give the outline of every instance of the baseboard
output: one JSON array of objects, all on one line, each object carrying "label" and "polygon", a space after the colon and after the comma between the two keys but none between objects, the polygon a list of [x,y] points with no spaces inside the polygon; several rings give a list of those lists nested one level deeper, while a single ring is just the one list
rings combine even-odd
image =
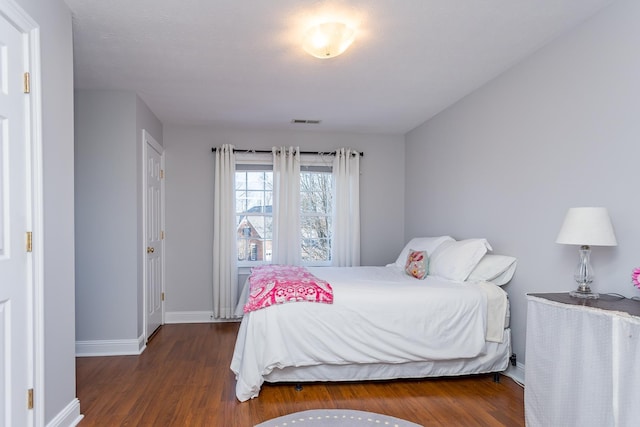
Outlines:
[{"label": "baseboard", "polygon": [[183,311],[181,312],[165,312],[165,324],[197,323],[209,323],[232,322],[237,322],[242,319],[215,319],[212,311]]},{"label": "baseboard", "polygon": [[503,374],[511,378],[516,382],[523,386],[524,386],[525,382],[525,368],[524,364],[518,362],[515,366],[510,365],[509,367]]},{"label": "baseboard", "polygon": [[106,356],[125,355],[139,355],[144,351],[146,343],[144,337],[142,335],[136,339],[120,340],[104,340],[82,341],[76,341],[76,356],[79,357]]},{"label": "baseboard", "polygon": [[80,403],[78,399],[74,398],[69,404],[48,423],[47,422],[46,427],[72,427],[78,425],[79,423],[84,417],[80,412]]}]

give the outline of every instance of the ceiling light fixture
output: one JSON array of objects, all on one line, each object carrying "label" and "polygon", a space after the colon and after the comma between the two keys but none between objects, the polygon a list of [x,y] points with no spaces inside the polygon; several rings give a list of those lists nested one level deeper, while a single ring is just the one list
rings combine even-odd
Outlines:
[{"label": "ceiling light fixture", "polygon": [[306,52],[315,57],[325,59],[332,58],[341,54],[351,45],[355,37],[355,30],[343,23],[337,22],[325,22],[312,27],[306,32],[303,43],[303,47]]}]

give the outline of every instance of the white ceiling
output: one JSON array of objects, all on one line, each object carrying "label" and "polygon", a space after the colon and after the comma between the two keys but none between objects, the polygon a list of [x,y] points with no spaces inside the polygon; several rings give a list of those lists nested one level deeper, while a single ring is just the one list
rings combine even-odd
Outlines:
[{"label": "white ceiling", "polygon": [[[164,124],[213,125],[237,128],[323,130],[368,133],[404,134],[493,78],[548,42],[584,20],[612,0],[348,0],[336,1],[262,0],[65,0],[73,12],[75,85],[77,89],[113,89],[136,91]],[[331,15],[340,17],[357,27],[356,40],[350,49],[341,56],[326,60],[311,57],[300,48],[302,34],[314,20]],[[323,120],[320,125],[293,125],[291,119]]]}]

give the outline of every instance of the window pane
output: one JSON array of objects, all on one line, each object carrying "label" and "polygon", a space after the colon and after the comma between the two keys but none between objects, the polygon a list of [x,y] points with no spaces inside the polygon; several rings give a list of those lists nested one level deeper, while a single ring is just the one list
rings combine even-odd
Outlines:
[{"label": "window pane", "polygon": [[246,172],[238,172],[238,170],[235,174],[235,184],[236,190],[245,190],[246,188]]},{"label": "window pane", "polygon": [[236,213],[246,211],[247,208],[246,203],[246,197],[244,193],[240,192],[236,192],[236,196],[235,205]]},{"label": "window pane", "polygon": [[265,212],[264,205],[265,207],[265,198],[266,196],[264,191],[248,191],[246,195],[247,200],[246,204],[247,208],[246,212],[252,212],[256,213],[261,212]]},{"label": "window pane", "polygon": [[271,217],[250,215],[251,216],[238,216],[237,243],[238,261],[271,261],[271,254],[272,242],[271,238],[272,232],[272,221]]},{"label": "window pane", "polygon": [[302,253],[301,254],[303,262],[312,263],[318,261],[331,261],[331,238],[330,234],[331,230],[331,219],[327,216],[301,216]]},{"label": "window pane", "polygon": [[330,217],[322,216],[303,216],[301,219],[301,235],[303,240],[308,239],[330,239],[331,227],[331,222]]},{"label": "window pane", "polygon": [[302,171],[301,176],[301,192],[300,196],[301,228],[302,243],[301,248],[302,261],[311,264],[318,262],[327,262],[331,260],[331,241],[332,189],[332,173],[315,171]]},{"label": "window pane", "polygon": [[250,172],[246,172],[247,176],[247,189],[252,190],[265,190],[267,184],[267,180],[266,175],[272,172],[256,171],[252,171]]},{"label": "window pane", "polygon": [[332,198],[332,176],[330,173],[318,172],[301,172],[301,213],[309,212],[331,214],[332,210],[331,200]]},{"label": "window pane", "polygon": [[257,238],[264,239],[266,238],[271,239],[272,233],[272,218],[268,216],[261,216],[251,215],[246,217],[249,222],[252,226],[254,231]]},{"label": "window pane", "polygon": [[302,246],[302,261],[306,262],[321,261],[330,261],[331,259],[330,241],[327,239],[303,239]]},{"label": "window pane", "polygon": [[271,262],[272,244],[272,171],[255,169],[236,171],[236,198],[237,228],[236,232],[237,238],[237,255],[239,261],[250,262]]}]

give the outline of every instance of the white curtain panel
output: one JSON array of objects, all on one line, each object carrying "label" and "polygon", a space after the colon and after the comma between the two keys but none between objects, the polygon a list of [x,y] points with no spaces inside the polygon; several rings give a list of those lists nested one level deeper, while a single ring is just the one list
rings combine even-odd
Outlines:
[{"label": "white curtain panel", "polygon": [[215,158],[214,183],[214,215],[213,258],[213,314],[216,319],[227,319],[236,317],[234,313],[238,298],[237,257],[235,223],[235,162],[234,147],[228,144],[216,149]]},{"label": "white curtain panel", "polygon": [[334,213],[332,237],[332,265],[340,267],[360,266],[360,217],[359,194],[359,169],[360,153],[354,150],[343,148],[336,151],[333,165],[334,185]]},{"label": "white curtain panel", "polygon": [[299,147],[273,147],[273,234],[272,263],[277,264],[300,265],[300,221],[299,217],[300,201],[300,152]]}]

